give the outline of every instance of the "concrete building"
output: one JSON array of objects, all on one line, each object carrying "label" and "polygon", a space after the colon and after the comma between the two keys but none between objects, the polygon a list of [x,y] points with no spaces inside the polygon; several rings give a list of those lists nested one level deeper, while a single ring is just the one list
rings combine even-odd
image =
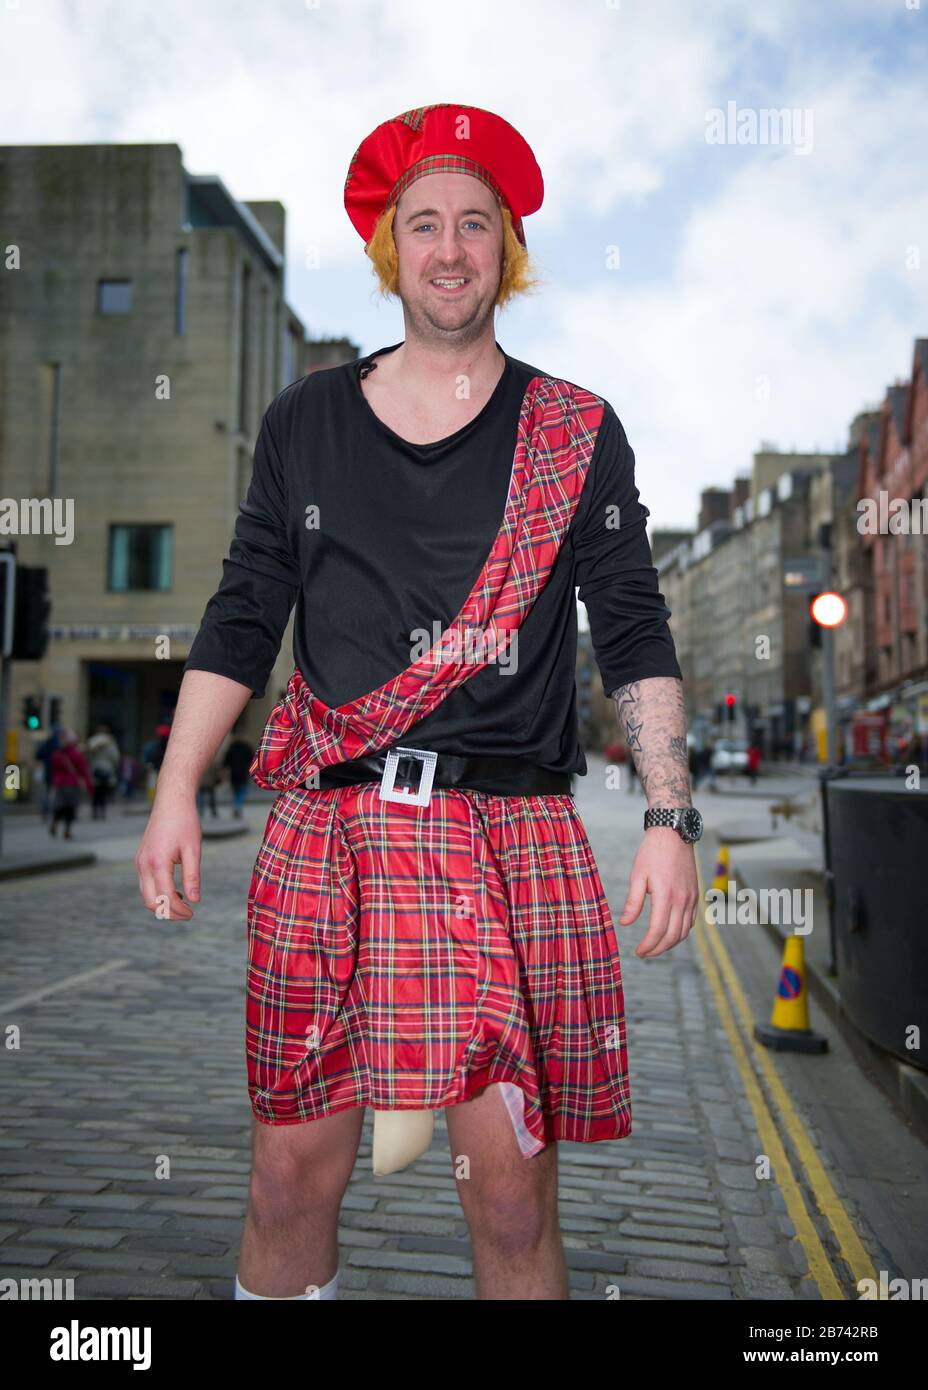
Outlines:
[{"label": "concrete building", "polygon": [[[715,488],[703,492],[699,515],[707,523],[690,538],[665,551],[657,564],[662,589],[672,613],[670,623],[686,683],[688,716],[692,731],[742,739],[757,733],[770,751],[785,744],[803,725],[814,702],[808,605],[820,573],[817,535],[810,516],[809,495],[814,479],[829,475],[830,455],[783,454],[767,448],[755,455],[751,479],[739,478],[731,491]],[[734,695],[733,718],[729,720],[725,698]]]},{"label": "concrete building", "polygon": [[688,562],[689,549],[694,533],[672,533],[677,539],[670,545],[662,543],[662,532],[655,531],[652,549],[652,556],[659,575],[659,585],[670,614],[669,625],[673,636],[676,653],[687,691],[691,687],[693,664],[693,642],[694,632],[691,611],[692,590]]},{"label": "concrete building", "polygon": [[[842,455],[781,453],[766,444],[755,454],[751,476],[737,478],[731,491],[715,487],[702,493],[697,533],[661,547],[656,562],[686,683],[690,726],[743,737],[758,732],[768,751],[796,749],[805,738],[807,751],[824,748],[822,647],[808,610],[812,597],[826,585],[842,593],[848,604],[848,618],[833,634],[837,719],[846,756],[867,755],[853,745],[852,723],[877,712],[863,739],[870,752],[892,756],[920,739],[923,756],[928,756],[928,399],[928,339],[916,339],[910,380],[891,385],[879,409],[860,412],[851,425],[847,450]],[[740,719],[719,721],[720,703],[726,693],[735,693]],[[872,727],[883,721],[885,729],[872,738]]]},{"label": "concrete building", "polygon": [[[18,525],[6,529],[22,564],[49,567],[52,639],[44,660],[14,666],[10,724],[17,726],[23,696],[60,697],[62,718],[84,736],[99,720],[110,723],[123,750],[137,754],[157,723],[172,716],[183,664],[207,600],[218,584],[240,501],[247,490],[256,436],[265,407],[286,384],[308,371],[358,357],[358,348],[344,339],[308,343],[303,324],[286,302],[284,276],[285,208],[277,201],[238,202],[216,176],[188,174],[176,144],[9,146],[0,148],[0,225],[13,252],[0,284],[0,496],[17,501]],[[289,631],[265,698],[246,707],[245,733],[255,735],[288,674]],[[54,535],[52,499],[57,499],[62,522]]]},{"label": "concrete building", "polygon": [[[881,406],[855,417],[844,454],[781,452],[766,443],[755,453],[750,474],[737,476],[731,488],[707,488],[701,495],[696,532],[655,532],[652,550],[684,679],[689,729],[697,736],[759,737],[767,753],[821,752],[824,748],[823,647],[809,611],[812,598],[826,585],[842,593],[848,604],[848,618],[833,633],[836,707],[843,754],[866,756],[866,750],[853,744],[852,724],[877,711],[886,729],[874,740],[869,722],[862,742],[891,756],[916,738],[928,757],[928,391],[928,339],[916,339],[911,379],[891,386]],[[878,521],[872,531],[865,528],[861,512],[867,498]],[[735,718],[728,722],[725,695],[735,695]]]},{"label": "concrete building", "polygon": [[796,471],[782,471],[756,495],[756,507],[745,503],[750,550],[748,574],[750,598],[745,637],[748,653],[745,701],[749,709],[747,724],[760,734],[769,753],[793,742],[815,700],[812,675],[809,603],[820,582],[821,566],[818,537],[808,500],[817,477],[827,473],[827,466],[812,472],[806,456],[798,456]]}]

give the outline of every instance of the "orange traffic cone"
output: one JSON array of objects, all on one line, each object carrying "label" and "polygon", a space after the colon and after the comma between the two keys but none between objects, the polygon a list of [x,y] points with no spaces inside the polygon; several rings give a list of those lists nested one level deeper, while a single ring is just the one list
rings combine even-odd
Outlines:
[{"label": "orange traffic cone", "polygon": [[803,939],[797,935],[788,935],[785,940],[781,970],[777,986],[770,1024],[754,1024],[754,1037],[766,1046],[775,1050],[789,1050],[812,1053],[821,1053],[828,1050],[828,1039],[810,1028]]}]

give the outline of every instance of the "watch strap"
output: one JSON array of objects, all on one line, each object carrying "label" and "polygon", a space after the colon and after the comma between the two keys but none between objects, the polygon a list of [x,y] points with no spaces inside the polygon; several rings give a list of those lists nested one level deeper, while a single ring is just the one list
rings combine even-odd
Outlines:
[{"label": "watch strap", "polygon": [[645,829],[657,826],[675,828],[682,810],[687,808],[650,808],[645,813]]},{"label": "watch strap", "polygon": [[[686,844],[692,844],[701,837],[703,825],[701,815],[693,806],[670,808],[649,808],[644,815],[644,830],[659,826],[673,829]],[[694,817],[696,822],[695,826],[691,823]]]}]

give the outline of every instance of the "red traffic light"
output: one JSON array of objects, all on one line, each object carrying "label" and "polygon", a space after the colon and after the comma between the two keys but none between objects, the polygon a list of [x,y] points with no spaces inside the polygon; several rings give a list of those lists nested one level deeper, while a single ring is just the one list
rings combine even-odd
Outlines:
[{"label": "red traffic light", "polygon": [[737,696],[733,693],[727,693],[725,696],[725,703],[727,707],[731,708],[735,706]]},{"label": "red traffic light", "polygon": [[833,591],[825,591],[816,595],[810,605],[810,612],[813,619],[820,627],[833,628],[840,626],[846,619],[848,614],[848,604],[842,595]]}]

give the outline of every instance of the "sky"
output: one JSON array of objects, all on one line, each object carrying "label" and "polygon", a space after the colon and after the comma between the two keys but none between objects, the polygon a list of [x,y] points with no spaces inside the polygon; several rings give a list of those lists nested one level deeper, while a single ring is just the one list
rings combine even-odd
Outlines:
[{"label": "sky", "polygon": [[253,0],[119,0],[0,0],[0,144],[177,143],[190,173],[217,175],[238,200],[279,199],[287,209],[287,298],[313,336],[349,336],[365,353],[403,339],[400,302],[382,299],[342,201],[346,168],[360,141],[379,123],[413,107],[448,100],[495,110],[517,128],[534,150],[546,184],[543,206],[525,221],[527,244],[544,287],[498,313],[495,336],[509,354],[604,396],[619,414],[636,455],[636,479],[654,528],[693,528],[703,487],[730,485],[762,444],[803,451],[844,449],[852,416],[879,404],[889,383],[909,377],[914,338],[928,335],[928,0],[514,0]]}]

